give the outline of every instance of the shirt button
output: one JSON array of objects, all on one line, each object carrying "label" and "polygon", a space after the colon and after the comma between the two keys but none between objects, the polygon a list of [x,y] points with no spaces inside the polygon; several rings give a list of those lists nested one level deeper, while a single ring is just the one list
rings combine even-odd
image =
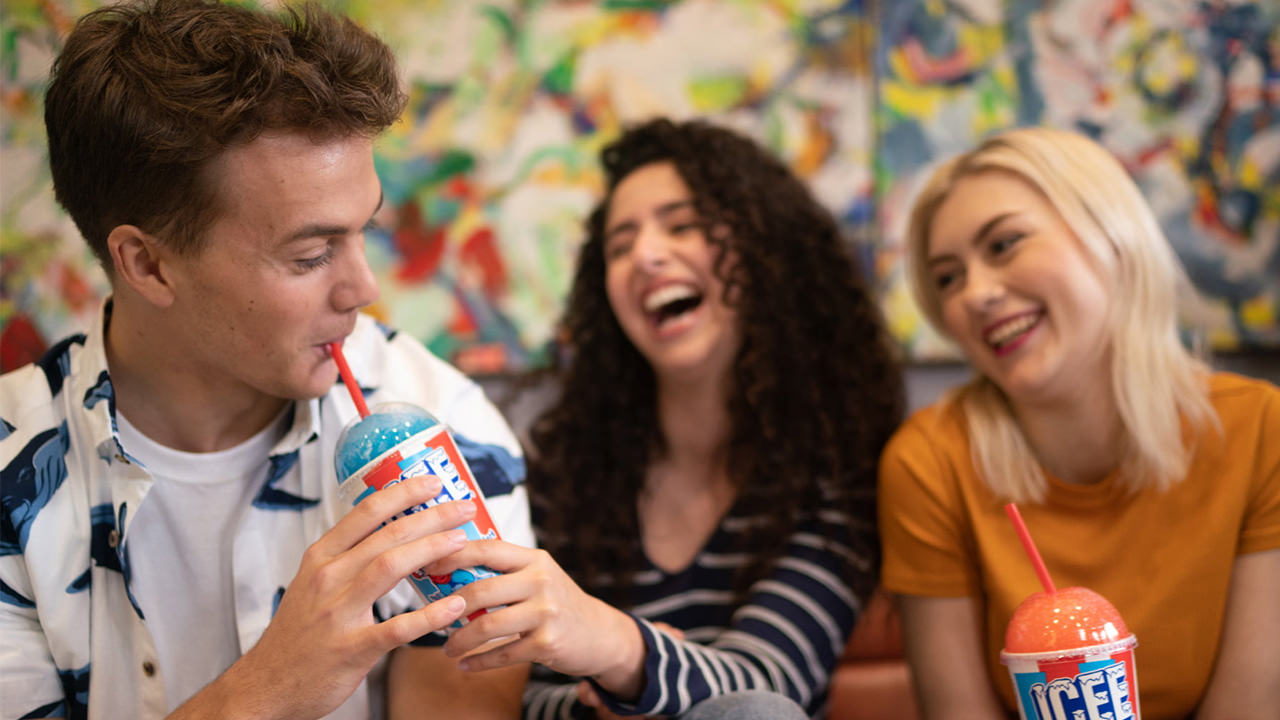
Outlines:
[{"label": "shirt button", "polygon": [[120,537],[118,530],[113,529],[109,533],[107,540],[108,546],[113,549],[118,548]]},{"label": "shirt button", "polygon": [[144,673],[147,677],[154,677],[156,670],[154,663],[149,660],[142,663],[142,669]]},{"label": "shirt button", "polygon": [[121,462],[126,465],[129,465],[130,463],[127,457],[122,454],[116,453],[115,459]]}]

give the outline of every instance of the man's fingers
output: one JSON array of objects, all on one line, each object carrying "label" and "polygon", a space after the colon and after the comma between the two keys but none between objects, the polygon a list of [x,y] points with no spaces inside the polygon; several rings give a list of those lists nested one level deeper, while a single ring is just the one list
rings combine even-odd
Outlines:
[{"label": "man's fingers", "polygon": [[[392,549],[414,542],[423,537],[457,528],[476,517],[476,505],[470,501],[456,501],[437,505],[390,522],[370,534],[349,551],[344,559],[359,566],[374,562],[375,558]],[[424,557],[427,563],[437,562],[441,556]],[[423,565],[418,565],[408,570],[416,570]]]},{"label": "man's fingers", "polygon": [[459,669],[470,672],[501,668],[520,663],[531,662],[537,662],[535,658],[537,645],[531,637],[524,637],[515,641],[498,646],[494,649],[468,656],[459,662]]},{"label": "man's fingers", "polygon": [[374,649],[379,653],[384,653],[410,642],[429,633],[442,629],[461,616],[466,610],[465,600],[455,595],[431,603],[422,608],[398,615],[373,626],[370,631]]},{"label": "man's fingers", "polygon": [[[527,604],[518,604],[484,614],[471,620],[462,628],[454,632],[444,646],[445,654],[451,657],[461,657],[492,640],[501,637],[518,635],[533,631],[536,627],[536,619],[533,611],[526,607]],[[475,609],[495,606],[478,604],[466,592],[458,592],[453,595],[465,597],[467,607]],[[522,640],[503,646],[499,649],[518,646],[527,647],[528,643]],[[536,661],[536,658],[529,657],[520,659],[510,659],[506,664],[528,660]],[[480,655],[491,655],[498,650],[491,650]],[[500,663],[484,667],[501,667]],[[512,652],[508,651],[503,657],[510,657]]]},{"label": "man's fingers", "polygon": [[[501,574],[497,576],[476,581],[460,588],[455,592],[465,597],[469,607],[478,608],[523,605],[533,596],[535,590],[522,574]],[[445,561],[452,563],[451,556]],[[468,541],[467,547],[475,543]],[[465,547],[457,552],[464,552]]]},{"label": "man's fingers", "polygon": [[477,540],[467,544],[462,550],[434,564],[428,570],[434,574],[446,574],[460,568],[482,565],[500,573],[513,573],[535,562],[539,554],[545,554],[545,551],[527,548],[498,540]]},{"label": "man's fingers", "polygon": [[355,506],[312,546],[329,558],[349,549],[371,534],[396,514],[434,498],[441,490],[441,481],[432,474],[410,478],[370,494]]},{"label": "man's fingers", "polygon": [[459,529],[439,532],[388,548],[362,565],[352,585],[352,590],[357,603],[371,604],[395,586],[400,580],[435,560],[461,548],[467,541],[465,532]]}]

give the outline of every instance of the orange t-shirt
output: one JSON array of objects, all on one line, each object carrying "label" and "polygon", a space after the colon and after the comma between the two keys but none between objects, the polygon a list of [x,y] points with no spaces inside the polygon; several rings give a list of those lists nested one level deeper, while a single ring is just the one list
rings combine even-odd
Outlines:
[{"label": "orange t-shirt", "polygon": [[[1224,433],[1208,430],[1200,436],[1187,477],[1164,494],[1150,488],[1130,496],[1114,474],[1096,485],[1071,485],[1049,477],[1047,502],[1019,508],[1057,587],[1086,586],[1113,602],[1138,640],[1135,656],[1141,711],[1146,720],[1185,717],[1194,711],[1207,686],[1219,644],[1235,555],[1280,548],[1280,389],[1267,383],[1220,372],[1211,378],[1210,393]],[[901,594],[944,597],[973,596],[985,606],[986,669],[1007,709],[1016,708],[1008,672],[999,662],[1006,626],[1017,604],[1041,586],[1002,506],[978,476],[971,460],[963,416],[957,408],[937,405],[915,413],[892,438],[882,457],[880,473],[880,519],[884,558],[882,583],[887,590]]]}]

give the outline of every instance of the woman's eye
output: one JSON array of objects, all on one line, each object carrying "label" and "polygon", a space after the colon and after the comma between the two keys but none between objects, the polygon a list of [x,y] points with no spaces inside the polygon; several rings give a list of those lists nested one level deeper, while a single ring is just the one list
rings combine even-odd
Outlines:
[{"label": "woman's eye", "polygon": [[956,276],[954,272],[944,272],[934,276],[935,287],[939,290],[945,290],[954,283]]},{"label": "woman's eye", "polygon": [[1023,238],[1023,233],[1014,233],[1012,234],[997,237],[992,240],[989,246],[991,253],[997,255],[1005,252]]},{"label": "woman's eye", "polygon": [[629,252],[630,246],[630,242],[621,240],[617,240],[606,245],[604,254],[607,261],[614,260],[624,256]]}]

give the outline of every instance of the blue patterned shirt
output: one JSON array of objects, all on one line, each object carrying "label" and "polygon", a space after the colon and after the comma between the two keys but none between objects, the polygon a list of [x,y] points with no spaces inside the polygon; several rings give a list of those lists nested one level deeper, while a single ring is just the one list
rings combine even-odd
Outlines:
[{"label": "blue patterned shirt", "polygon": [[[115,400],[105,355],[102,329],[111,312],[109,302],[91,332],[60,341],[40,362],[0,376],[0,718],[55,717],[159,718],[165,715],[164,687],[147,621],[131,592],[129,560],[133,523],[153,483],[151,476],[121,445],[116,428]],[[357,412],[340,383],[323,397],[294,404],[285,436],[271,449],[265,480],[243,517],[234,542],[233,565],[236,628],[243,652],[254,645],[268,624],[307,547],[348,510],[338,495],[332,457],[338,433]],[[343,348],[370,404],[394,399],[421,405],[450,426],[487,499],[488,508],[504,540],[532,547],[522,455],[509,427],[478,386],[409,337],[393,333],[363,315]],[[404,581],[375,604],[375,615],[385,618],[420,606],[418,595]],[[368,717],[367,683],[342,709]],[[442,644],[443,637],[427,636],[423,644]]]}]

